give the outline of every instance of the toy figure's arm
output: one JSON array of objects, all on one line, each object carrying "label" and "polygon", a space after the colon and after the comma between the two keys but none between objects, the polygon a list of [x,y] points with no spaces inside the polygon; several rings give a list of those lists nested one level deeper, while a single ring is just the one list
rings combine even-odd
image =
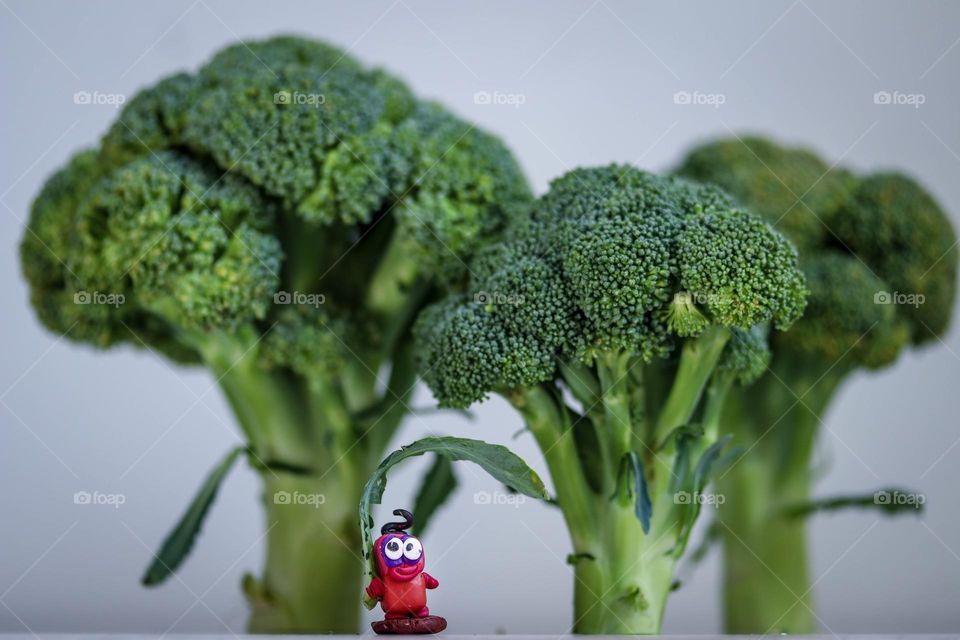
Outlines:
[{"label": "toy figure's arm", "polygon": [[439,582],[434,578],[430,575],[424,572],[423,574],[425,581],[425,585],[427,589],[435,589],[439,586]]},{"label": "toy figure's arm", "polygon": [[380,578],[374,577],[366,588],[366,593],[371,599],[378,600],[382,600],[384,593],[384,585]]}]

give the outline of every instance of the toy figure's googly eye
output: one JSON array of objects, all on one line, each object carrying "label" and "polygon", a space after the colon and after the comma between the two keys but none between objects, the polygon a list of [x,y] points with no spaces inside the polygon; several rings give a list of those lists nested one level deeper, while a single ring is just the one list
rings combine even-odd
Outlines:
[{"label": "toy figure's googly eye", "polygon": [[422,554],[422,545],[418,539],[413,537],[408,537],[403,543],[403,554],[406,559],[413,561],[419,560]]},{"label": "toy figure's googly eye", "polygon": [[401,546],[401,542],[399,538],[394,537],[387,542],[384,548],[384,553],[389,560],[396,560],[400,559],[404,552]]}]

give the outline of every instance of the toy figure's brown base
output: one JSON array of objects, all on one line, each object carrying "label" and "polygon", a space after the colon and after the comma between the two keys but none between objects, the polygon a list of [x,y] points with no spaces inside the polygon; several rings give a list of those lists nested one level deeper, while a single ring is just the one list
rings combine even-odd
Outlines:
[{"label": "toy figure's brown base", "polygon": [[432,615],[419,618],[414,617],[394,619],[386,619],[374,622],[371,625],[374,632],[378,634],[433,634],[441,632],[446,628],[447,624],[446,620],[442,617]]}]

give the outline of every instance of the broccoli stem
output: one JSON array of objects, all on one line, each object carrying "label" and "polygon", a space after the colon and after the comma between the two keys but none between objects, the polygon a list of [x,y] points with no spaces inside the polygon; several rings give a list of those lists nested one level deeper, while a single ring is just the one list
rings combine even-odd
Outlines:
[{"label": "broccoli stem", "polygon": [[575,554],[593,554],[596,541],[596,514],[594,510],[594,498],[578,457],[569,411],[563,403],[558,390],[542,386],[507,392],[503,395],[520,412],[543,454],[557,494],[557,499],[572,539]]},{"label": "broccoli stem", "polygon": [[[671,460],[651,460],[649,445],[642,440],[643,424],[635,424],[641,415],[643,376],[640,364],[618,354],[606,354],[597,359],[596,367],[604,408],[603,415],[595,420],[597,431],[617,462],[636,444],[643,445],[639,450],[647,462],[656,466],[647,474],[651,498],[655,501],[650,531],[644,532],[636,513],[634,489],[594,494],[592,500],[598,529],[597,540],[588,556],[577,556],[574,593],[574,632],[584,634],[655,634],[660,632],[667,599],[671,590],[676,559],[669,552],[675,541],[672,496],[667,489]],[[608,472],[605,487],[614,487],[617,481],[616,465]]]},{"label": "broccoli stem", "polygon": [[[675,559],[667,554],[673,542],[668,505],[661,504],[662,520],[657,529],[645,534],[634,510],[633,501],[611,499],[609,492],[595,493],[591,490],[580,464],[568,408],[564,406],[558,389],[542,386],[504,393],[523,416],[545,458],[573,544],[575,568],[574,604],[574,632],[588,634],[651,634],[659,632],[666,602],[672,584]],[[611,420],[630,419],[619,412],[630,393],[619,378],[612,378],[609,385],[601,384],[612,409]],[[600,375],[601,380],[611,374],[612,368]],[[626,433],[631,433],[628,422],[624,426]]]},{"label": "broccoli stem", "polygon": [[396,311],[403,308],[408,302],[407,292],[414,284],[422,267],[416,256],[416,249],[405,234],[396,228],[370,279],[367,292],[366,307],[384,317],[393,317]]},{"label": "broccoli stem", "polygon": [[674,428],[688,424],[696,408],[704,388],[713,372],[730,337],[730,331],[724,327],[712,325],[696,338],[687,340],[683,347],[678,368],[671,388],[657,421],[652,441],[659,444]]},{"label": "broccoli stem", "polygon": [[708,446],[719,438],[724,408],[730,391],[735,380],[734,374],[730,372],[715,372],[707,388],[707,395],[702,417],[702,425],[704,433],[703,440]]},{"label": "broccoli stem", "polygon": [[599,358],[596,367],[605,411],[600,426],[614,455],[621,456],[639,443],[647,469],[648,491],[654,503],[650,530],[645,533],[635,511],[634,498],[611,499],[609,495],[593,495],[593,507],[599,527],[598,539],[589,556],[577,556],[575,594],[575,632],[589,634],[657,634],[660,630],[667,600],[673,584],[676,554],[672,553],[678,533],[671,482],[674,460],[670,451],[656,456],[648,454],[674,428],[688,423],[706,393],[702,416],[706,430],[697,447],[704,449],[717,439],[723,407],[734,376],[716,372],[716,366],[731,333],[723,327],[710,327],[695,339],[686,341],[669,392],[661,410],[652,437],[641,438],[645,425],[635,423],[644,414],[643,371],[629,368],[629,360],[610,355]]},{"label": "broccoli stem", "polygon": [[729,633],[746,633],[759,629],[769,633],[809,634],[815,632],[807,554],[806,525],[804,518],[787,518],[769,513],[782,501],[805,499],[808,488],[796,480],[789,491],[781,490],[772,495],[758,486],[767,479],[765,470],[746,467],[736,469],[719,487],[728,500],[722,509],[720,532],[723,538],[724,626]]},{"label": "broccoli stem", "polygon": [[[674,574],[676,554],[670,553],[677,541],[678,526],[671,488],[672,455],[652,456],[648,454],[659,440],[642,437],[644,412],[643,371],[635,371],[629,356],[616,351],[597,355],[593,371],[578,363],[561,363],[560,372],[566,386],[583,405],[584,417],[566,408],[559,390],[549,385],[504,392],[505,397],[518,409],[543,452],[574,547],[575,576],[574,599],[574,632],[588,634],[650,634],[659,633]],[[655,435],[689,422],[711,378],[703,415],[715,441],[722,406],[733,379],[729,375],[712,376],[731,332],[724,327],[712,327],[685,343],[670,391],[659,416]],[[614,492],[620,460],[638,444],[645,462],[648,490],[654,504],[650,530],[645,532],[636,511],[634,488]],[[585,452],[578,450],[570,415],[591,420],[603,461],[602,482],[590,486],[582,464]]]},{"label": "broccoli stem", "polygon": [[321,257],[329,253],[327,242],[329,237],[336,237],[328,226],[310,222],[297,215],[280,216],[281,230],[285,255],[283,270],[283,283],[289,292],[319,292],[322,277],[327,267]]},{"label": "broccoli stem", "polygon": [[243,429],[256,456],[265,462],[281,462],[310,469],[318,469],[323,450],[306,412],[297,385],[284,375],[264,370],[257,363],[258,334],[251,328],[242,328],[234,334],[214,333],[193,335],[191,339],[223,390]]},{"label": "broccoli stem", "polygon": [[248,626],[250,632],[275,634],[326,633],[355,634],[359,628],[360,610],[358,605],[363,567],[356,517],[356,505],[359,500],[359,483],[344,483],[337,474],[302,476],[267,471],[262,473],[264,488],[263,501],[266,517],[266,556],[263,576],[257,580],[248,574],[244,579],[244,590],[252,609]]},{"label": "broccoli stem", "polygon": [[720,532],[723,540],[724,624],[728,633],[784,632],[793,634],[814,633],[815,627],[807,552],[806,521],[801,517],[792,517],[786,513],[790,507],[807,502],[810,496],[810,472],[813,447],[820,422],[818,417],[828,405],[846,372],[838,371],[823,376],[815,370],[774,366],[772,375],[766,375],[754,387],[732,391],[723,412],[724,424],[735,431],[736,443],[749,449],[718,481],[718,491],[726,497],[726,504],[719,510]]},{"label": "broccoli stem", "polygon": [[398,346],[391,359],[391,368],[386,387],[380,399],[376,401],[378,411],[365,422],[361,422],[356,425],[357,435],[368,458],[367,463],[370,470],[374,469],[379,462],[382,455],[403,419],[410,411],[409,406],[417,380],[417,369],[413,354],[413,344],[409,340]]},{"label": "broccoli stem", "polygon": [[[503,393],[524,418],[546,460],[561,509],[573,542],[575,570],[574,601],[574,632],[586,634],[654,634],[660,631],[667,599],[672,588],[676,557],[669,553],[677,539],[673,499],[669,482],[672,459],[649,460],[645,462],[656,466],[647,474],[654,506],[650,532],[645,533],[636,512],[632,490],[611,494],[617,479],[617,465],[611,465],[605,471],[601,490],[592,491],[581,466],[582,452],[578,452],[571,421],[572,412],[564,405],[559,389],[546,385]],[[597,357],[594,372],[579,371],[577,377],[573,366],[564,366],[561,371],[576,381],[567,385],[578,389],[574,395],[589,409],[588,401],[596,396],[603,409],[587,413],[600,437],[600,448],[609,450],[611,455],[621,456],[630,450],[637,430],[630,405],[643,378],[629,374],[629,359],[613,352]],[[706,338],[697,349],[688,349],[688,357],[708,358],[704,368],[709,373],[715,364],[714,351],[720,351],[729,333],[724,330]],[[688,366],[680,385],[695,388],[688,400],[695,405],[705,381],[699,368]],[[719,404],[723,393],[712,396]]]},{"label": "broccoli stem", "polygon": [[[355,508],[363,482],[382,455],[388,436],[374,442],[361,439],[362,430],[350,409],[350,399],[361,404],[373,397],[376,377],[358,372],[346,373],[338,380],[304,380],[289,372],[265,371],[256,362],[256,339],[242,334],[229,337],[208,337],[202,342],[204,359],[215,373],[259,458],[268,464],[260,471],[264,486],[267,552],[262,579],[245,578],[245,590],[253,607],[248,629],[258,633],[356,633],[359,622],[358,598],[362,569],[360,542],[355,520]],[[406,412],[406,402],[414,373],[400,356],[390,385],[406,384],[407,396],[382,410],[374,420],[376,434],[394,430]],[[305,474],[289,474],[270,462],[307,469]]]},{"label": "broccoli stem", "polygon": [[[372,451],[358,442],[359,432],[347,405],[347,395],[359,400],[372,395],[375,377],[344,375],[341,380],[304,380],[289,372],[264,370],[256,363],[257,336],[250,330],[230,336],[214,335],[194,336],[205,361],[217,377],[260,462],[266,463],[260,474],[264,484],[263,502],[266,514],[266,556],[262,578],[245,577],[244,588],[252,607],[249,630],[258,633],[356,633],[359,623],[358,597],[362,572],[360,542],[355,521],[355,509],[362,484],[383,450]],[[306,474],[294,474],[279,470],[281,465],[307,469]],[[399,423],[401,412],[390,420]]]},{"label": "broccoli stem", "polygon": [[645,442],[649,428],[648,406],[648,376],[645,364],[642,359],[634,357],[628,367],[629,387],[629,405],[631,409],[632,423],[632,445],[635,451],[644,451],[657,446],[656,442],[649,444]]},{"label": "broccoli stem", "polygon": [[362,459],[349,455],[354,447],[356,439],[351,418],[338,385],[330,381],[317,381],[308,385],[307,393],[310,410],[317,428],[322,430],[329,438],[329,457],[332,458],[331,466],[327,472],[336,472],[346,484],[364,481],[357,463],[363,464]]},{"label": "broccoli stem", "polygon": [[[595,505],[599,510],[597,519],[602,525],[602,539],[589,557],[578,557],[575,569],[574,604],[574,632],[580,634],[659,634],[673,579],[675,560],[668,552],[672,544],[671,528],[662,523],[656,525],[645,535],[631,505],[607,497],[597,496]],[[668,510],[668,504],[661,504],[660,510]]]},{"label": "broccoli stem", "polygon": [[[593,432],[599,456],[599,469],[598,474],[602,492],[611,493],[617,466],[613,460],[610,445],[603,429],[606,409],[603,399],[602,385],[598,376],[594,371],[578,361],[567,361],[560,359],[557,364],[565,385],[579,402]],[[585,452],[581,450],[581,454],[591,454],[594,452]]]},{"label": "broccoli stem", "polygon": [[604,410],[606,437],[600,440],[606,442],[609,453],[608,458],[612,460],[614,466],[618,465],[623,456],[631,450],[632,434],[632,418],[630,409],[629,374],[628,368],[629,354],[621,353],[610,353],[598,356],[596,367],[601,388],[601,394]]}]

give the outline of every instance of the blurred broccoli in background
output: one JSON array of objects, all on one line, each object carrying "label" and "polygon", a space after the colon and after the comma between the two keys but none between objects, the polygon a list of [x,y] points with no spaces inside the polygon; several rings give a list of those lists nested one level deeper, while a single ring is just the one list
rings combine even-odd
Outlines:
[{"label": "blurred broccoli in background", "polygon": [[822,415],[844,381],[857,371],[888,366],[906,349],[935,341],[947,330],[954,305],[957,271],[956,235],[950,221],[932,197],[915,181],[899,173],[876,173],[864,176],[828,165],[811,152],[783,147],[766,139],[750,137],[715,141],[691,150],[676,172],[680,176],[719,186],[731,194],[738,203],[758,214],[796,243],[810,293],[807,310],[791,331],[773,335],[771,368],[755,385],[732,392],[721,421],[736,431],[736,441],[750,451],[725,474],[719,488],[727,497],[717,529],[723,540],[726,631],[732,633],[813,632],[814,623],[803,514],[847,504],[872,504],[866,499],[811,501],[811,458]]},{"label": "blurred broccoli in background", "polygon": [[[381,70],[366,68],[338,48],[300,38],[282,37],[229,46],[196,72],[170,76],[132,98],[96,149],[78,153],[46,183],[34,202],[21,249],[23,270],[38,317],[52,331],[101,348],[122,344],[149,349],[175,361],[209,367],[237,415],[249,460],[262,476],[267,517],[267,555],[263,578],[244,580],[253,611],[250,629],[263,632],[357,632],[361,571],[354,507],[362,486],[404,415],[415,380],[408,332],[420,308],[442,291],[463,289],[467,275],[465,263],[481,243],[492,238],[530,197],[526,181],[508,149],[498,140],[433,104],[416,99],[402,82]],[[235,451],[216,469],[144,578],[148,585],[163,581],[185,556]],[[285,496],[324,496],[320,509]],[[121,304],[99,304],[104,295]]]}]

